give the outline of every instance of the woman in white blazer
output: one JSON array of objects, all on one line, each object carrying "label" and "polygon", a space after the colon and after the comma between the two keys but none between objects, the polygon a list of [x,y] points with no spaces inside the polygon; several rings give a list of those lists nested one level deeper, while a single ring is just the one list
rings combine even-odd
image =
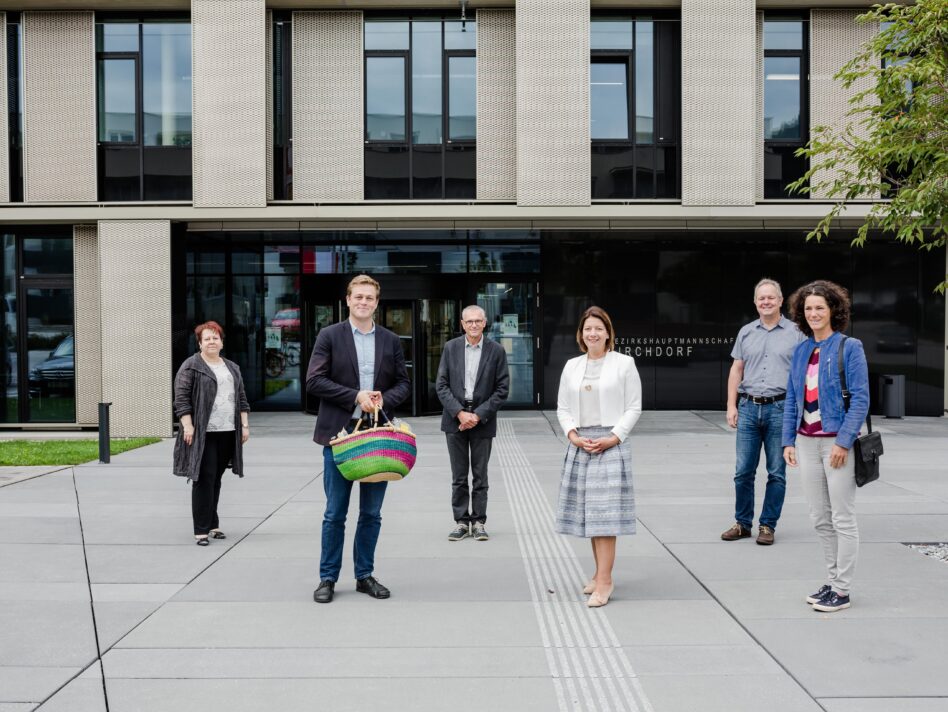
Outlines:
[{"label": "woman in white blazer", "polygon": [[613,351],[615,333],[609,316],[603,309],[594,306],[587,309],[580,318],[576,336],[577,343],[584,354],[568,361],[562,371],[559,388],[557,414],[560,425],[570,442],[564,462],[556,518],[556,532],[591,539],[596,570],[593,578],[585,586],[588,607],[599,607],[607,604],[614,588],[612,576],[616,547],[616,535],[634,535],[636,526],[630,447],[627,438],[641,414],[641,383],[633,358]]}]

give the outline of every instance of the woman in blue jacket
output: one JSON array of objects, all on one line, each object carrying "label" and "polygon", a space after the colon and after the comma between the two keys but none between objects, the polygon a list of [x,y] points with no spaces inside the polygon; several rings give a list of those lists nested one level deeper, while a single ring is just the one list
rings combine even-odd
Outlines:
[{"label": "woman in blue jacket", "polygon": [[[862,342],[843,334],[849,322],[850,300],[843,287],[828,281],[818,280],[801,287],[790,298],[790,315],[808,339],[798,345],[792,357],[782,429],[785,462],[792,467],[798,467],[812,521],[822,545],[829,581],[806,599],[818,611],[833,612],[850,607],[850,586],[857,559],[859,539],[855,513],[856,488],[853,458],[850,451],[869,410],[868,369]],[[843,365],[847,387],[851,395],[848,412],[844,403],[839,372],[839,350],[843,352]]]}]

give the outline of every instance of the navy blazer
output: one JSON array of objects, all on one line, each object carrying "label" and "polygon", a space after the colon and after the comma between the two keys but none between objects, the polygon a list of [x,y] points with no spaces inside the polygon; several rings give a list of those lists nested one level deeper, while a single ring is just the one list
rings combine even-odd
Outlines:
[{"label": "navy blazer", "polygon": [[[505,349],[494,341],[482,336],[482,352],[477,371],[473,395],[474,411],[481,421],[470,431],[470,438],[494,437],[496,433],[496,414],[509,395],[509,373]],[[448,341],[442,354],[436,381],[436,392],[444,408],[440,430],[447,433],[458,433],[458,413],[462,410],[465,392],[465,349],[466,335]]]},{"label": "navy blazer", "polygon": [[[306,385],[307,393],[320,399],[319,410],[314,433],[314,442],[325,446],[348,423],[356,406],[355,400],[360,388],[357,353],[349,319],[322,329],[317,336],[307,371]],[[384,409],[389,416],[410,395],[410,383],[399,338],[392,332],[376,324],[374,389],[382,392]]]}]

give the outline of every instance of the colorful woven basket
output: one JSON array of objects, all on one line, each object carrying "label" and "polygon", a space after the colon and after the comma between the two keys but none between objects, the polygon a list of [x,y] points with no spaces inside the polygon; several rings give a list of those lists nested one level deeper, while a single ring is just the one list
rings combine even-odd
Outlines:
[{"label": "colorful woven basket", "polygon": [[351,481],[368,482],[397,481],[406,477],[416,461],[416,437],[406,423],[391,424],[380,426],[376,425],[364,430],[357,429],[350,434],[341,433],[330,441],[334,462],[344,478]]}]

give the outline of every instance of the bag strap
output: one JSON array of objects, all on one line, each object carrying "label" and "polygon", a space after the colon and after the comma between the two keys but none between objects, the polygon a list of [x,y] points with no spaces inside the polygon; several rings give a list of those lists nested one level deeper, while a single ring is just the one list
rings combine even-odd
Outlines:
[{"label": "bag strap", "polygon": [[[844,410],[848,413],[851,398],[851,394],[847,386],[847,382],[845,374],[844,359],[844,354],[845,342],[849,337],[844,334],[841,334],[840,346],[838,352],[838,370],[844,406]],[[866,421],[868,432],[872,433],[871,416],[867,411]]]}]

